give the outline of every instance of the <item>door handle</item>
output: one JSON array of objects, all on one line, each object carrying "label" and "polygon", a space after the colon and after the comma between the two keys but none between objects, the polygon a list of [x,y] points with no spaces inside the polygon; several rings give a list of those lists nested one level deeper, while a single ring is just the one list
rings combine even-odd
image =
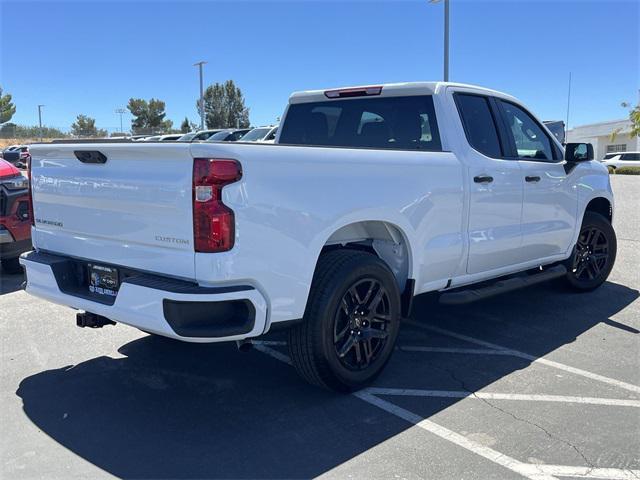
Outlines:
[{"label": "door handle", "polygon": [[542,179],[538,176],[526,176],[525,179],[525,181],[530,183],[534,182],[538,182]]},{"label": "door handle", "polygon": [[484,184],[493,182],[493,177],[486,175],[482,175],[478,176],[475,176],[473,180],[474,180],[475,183],[479,183]]}]

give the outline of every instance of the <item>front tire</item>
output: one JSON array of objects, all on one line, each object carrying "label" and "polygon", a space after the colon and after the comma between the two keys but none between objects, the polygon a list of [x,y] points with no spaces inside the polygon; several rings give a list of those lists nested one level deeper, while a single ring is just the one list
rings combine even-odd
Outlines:
[{"label": "front tire", "polygon": [[348,392],[362,388],[374,380],[382,371],[393,352],[400,325],[400,294],[394,275],[383,261],[369,253],[353,250],[336,250],[321,255],[315,272],[303,321],[289,331],[289,352],[295,368],[301,377],[310,383],[333,391]]},{"label": "front tire", "polygon": [[605,282],[614,266],[617,250],[617,241],[614,229],[609,221],[598,213],[587,211],[584,216],[578,240],[572,255],[567,262],[568,273],[566,279],[571,288],[578,291],[591,291],[597,288]]},{"label": "front tire", "polygon": [[0,260],[0,263],[4,272],[11,274],[19,274],[23,272],[22,267],[19,262],[19,257],[14,257],[16,258],[4,259]]}]

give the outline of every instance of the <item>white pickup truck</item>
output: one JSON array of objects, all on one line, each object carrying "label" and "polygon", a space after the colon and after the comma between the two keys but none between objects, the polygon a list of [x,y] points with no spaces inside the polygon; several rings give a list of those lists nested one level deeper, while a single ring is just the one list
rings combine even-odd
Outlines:
[{"label": "white pickup truck", "polygon": [[26,290],[33,295],[79,310],[77,324],[96,328],[116,321],[150,333],[190,342],[248,341],[278,327],[288,327],[290,356],[298,372],[311,383],[343,392],[363,387],[380,373],[393,351],[401,319],[409,314],[413,296],[437,290],[443,303],[462,303],[562,276],[574,290],[589,291],[604,283],[615,262],[616,238],[612,228],[613,196],[605,166],[592,160],[594,152],[589,144],[568,144],[566,150],[517,99],[496,91],[454,83],[408,83],[295,93],[291,97],[275,144],[225,143],[97,143],[32,145],[31,175],[34,218],[32,233],[34,250],[20,258],[27,274]]}]

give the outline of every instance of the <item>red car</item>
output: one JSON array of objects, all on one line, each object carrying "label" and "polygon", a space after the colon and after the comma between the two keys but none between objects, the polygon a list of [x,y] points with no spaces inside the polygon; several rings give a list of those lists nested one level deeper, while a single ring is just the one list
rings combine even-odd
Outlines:
[{"label": "red car", "polygon": [[20,273],[22,269],[19,263],[19,257],[21,253],[32,249],[31,242],[30,204],[28,179],[12,164],[0,158],[0,262],[4,271],[8,273]]}]

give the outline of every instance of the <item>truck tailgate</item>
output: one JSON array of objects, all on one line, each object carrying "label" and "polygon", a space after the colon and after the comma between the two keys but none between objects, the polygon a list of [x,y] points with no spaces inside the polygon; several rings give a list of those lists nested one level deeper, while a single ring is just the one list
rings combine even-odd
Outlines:
[{"label": "truck tailgate", "polygon": [[[36,248],[56,253],[189,279],[195,279],[192,208],[192,177],[193,161],[188,144],[97,144],[46,144],[32,146],[32,181],[35,223],[33,242]],[[99,152],[106,157],[105,163],[87,163],[78,159],[76,152]]]}]

